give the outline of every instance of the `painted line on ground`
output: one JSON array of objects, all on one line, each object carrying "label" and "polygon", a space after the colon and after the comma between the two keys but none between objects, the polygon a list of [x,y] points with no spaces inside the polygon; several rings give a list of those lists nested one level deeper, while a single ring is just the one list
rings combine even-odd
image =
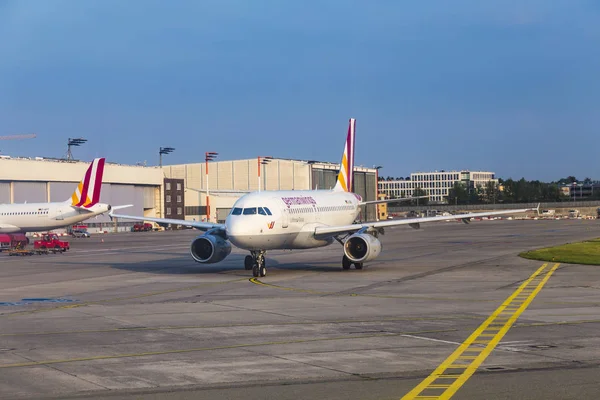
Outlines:
[{"label": "painted line on ground", "polygon": [[556,263],[553,267],[548,268],[549,263],[545,263],[538,269],[510,296],[445,360],[426,378],[410,392],[403,396],[401,400],[424,399],[433,399],[446,400],[451,398],[474,373],[499,343],[504,336],[541,290],[560,264]]},{"label": "painted line on ground", "polygon": [[119,301],[130,300],[177,292],[197,289],[209,286],[213,286],[237,282],[245,281],[246,278],[235,279],[226,281],[205,283],[198,285],[152,292],[137,295],[104,299],[72,304],[56,307],[51,307],[17,312],[2,314],[0,314],[0,318],[34,314],[64,309],[72,309],[92,305]]},{"label": "painted line on ground", "polygon": [[254,343],[249,343],[209,347],[167,350],[161,351],[104,355],[76,358],[25,362],[21,363],[5,364],[0,364],[0,369],[11,368],[15,368],[59,364],[88,361],[114,359],[133,358],[153,356],[209,351],[231,349],[293,344],[319,342],[345,340],[365,339],[381,337],[398,337],[403,335],[412,334],[443,333],[447,330],[431,330],[427,331],[406,332],[394,333],[383,333],[364,335],[346,335],[342,336],[292,340],[274,341]]},{"label": "painted line on ground", "polygon": [[[371,319],[344,319],[338,320],[316,321],[283,322],[273,323],[253,323],[231,324],[197,325],[171,325],[150,327],[136,326],[99,329],[77,330],[53,331],[33,331],[4,333],[0,333],[0,337],[13,336],[34,336],[57,335],[97,333],[123,332],[134,331],[173,330],[192,329],[204,329],[225,328],[248,327],[273,326],[315,325],[340,324],[367,323],[398,322],[403,321],[424,322],[431,321],[435,322],[445,320],[455,320],[480,319],[473,316],[458,316],[454,317],[428,317],[424,318],[420,317],[398,317]],[[443,330],[446,332],[457,331],[458,329],[451,328]]]},{"label": "painted line on ground", "polygon": [[[399,299],[423,301],[458,301],[473,302],[473,299],[461,298],[439,297],[408,296],[380,295],[371,294],[349,293],[330,292],[307,289],[288,287],[267,283],[255,278],[250,278],[249,281],[254,284],[280,290],[319,295],[326,295],[331,296],[331,295],[343,297],[361,297],[380,298]],[[491,302],[496,300],[480,299],[476,301],[480,302]]]}]

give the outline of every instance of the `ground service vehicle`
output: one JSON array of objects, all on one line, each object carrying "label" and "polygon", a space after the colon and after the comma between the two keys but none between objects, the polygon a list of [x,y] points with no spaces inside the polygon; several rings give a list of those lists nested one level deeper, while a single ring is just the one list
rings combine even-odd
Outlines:
[{"label": "ground service vehicle", "polygon": [[24,234],[20,233],[14,234],[0,234],[0,251],[8,250],[18,248],[23,248],[29,243],[29,239]]},{"label": "ground service vehicle", "polygon": [[572,218],[577,218],[581,215],[580,214],[579,210],[574,209],[570,209],[572,210],[569,210],[569,217]]},{"label": "ground service vehicle", "polygon": [[153,228],[152,224],[148,223],[137,223],[139,224],[134,224],[131,230],[133,232],[140,232],[151,231],[154,229]]},{"label": "ground service vehicle", "polygon": [[39,240],[34,241],[34,250],[47,250],[64,252],[70,249],[69,242],[61,241],[58,236],[54,233],[44,233]]},{"label": "ground service vehicle", "polygon": [[89,232],[85,229],[73,229],[71,232],[71,236],[75,238],[90,238],[90,236]]}]

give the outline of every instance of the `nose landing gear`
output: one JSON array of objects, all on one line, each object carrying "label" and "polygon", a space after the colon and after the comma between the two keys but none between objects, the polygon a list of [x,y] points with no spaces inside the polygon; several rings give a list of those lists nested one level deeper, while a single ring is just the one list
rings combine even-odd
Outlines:
[{"label": "nose landing gear", "polygon": [[245,269],[248,270],[252,269],[254,277],[262,277],[266,276],[266,267],[265,258],[266,250],[259,250],[257,251],[251,251],[251,255],[246,256],[244,262]]}]

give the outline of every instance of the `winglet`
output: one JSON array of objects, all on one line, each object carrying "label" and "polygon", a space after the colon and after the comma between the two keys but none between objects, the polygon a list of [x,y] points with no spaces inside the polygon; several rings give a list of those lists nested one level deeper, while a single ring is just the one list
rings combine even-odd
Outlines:
[{"label": "winglet", "polygon": [[334,188],[334,191],[339,191],[352,192],[353,188],[354,157],[355,143],[355,135],[356,119],[350,118],[347,136],[345,144],[339,172],[337,182]]},{"label": "winglet", "polygon": [[71,205],[75,207],[90,208],[99,202],[105,161],[105,158],[98,158],[93,160],[93,161],[87,170],[82,181],[80,181],[71,197]]}]

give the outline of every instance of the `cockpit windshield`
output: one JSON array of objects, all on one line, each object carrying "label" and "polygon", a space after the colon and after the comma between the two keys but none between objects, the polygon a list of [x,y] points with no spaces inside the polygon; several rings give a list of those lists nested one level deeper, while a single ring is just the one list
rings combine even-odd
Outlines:
[{"label": "cockpit windshield", "polygon": [[236,207],[231,210],[231,215],[254,215],[258,214],[263,215],[272,215],[271,211],[266,207],[252,207],[244,208]]}]

